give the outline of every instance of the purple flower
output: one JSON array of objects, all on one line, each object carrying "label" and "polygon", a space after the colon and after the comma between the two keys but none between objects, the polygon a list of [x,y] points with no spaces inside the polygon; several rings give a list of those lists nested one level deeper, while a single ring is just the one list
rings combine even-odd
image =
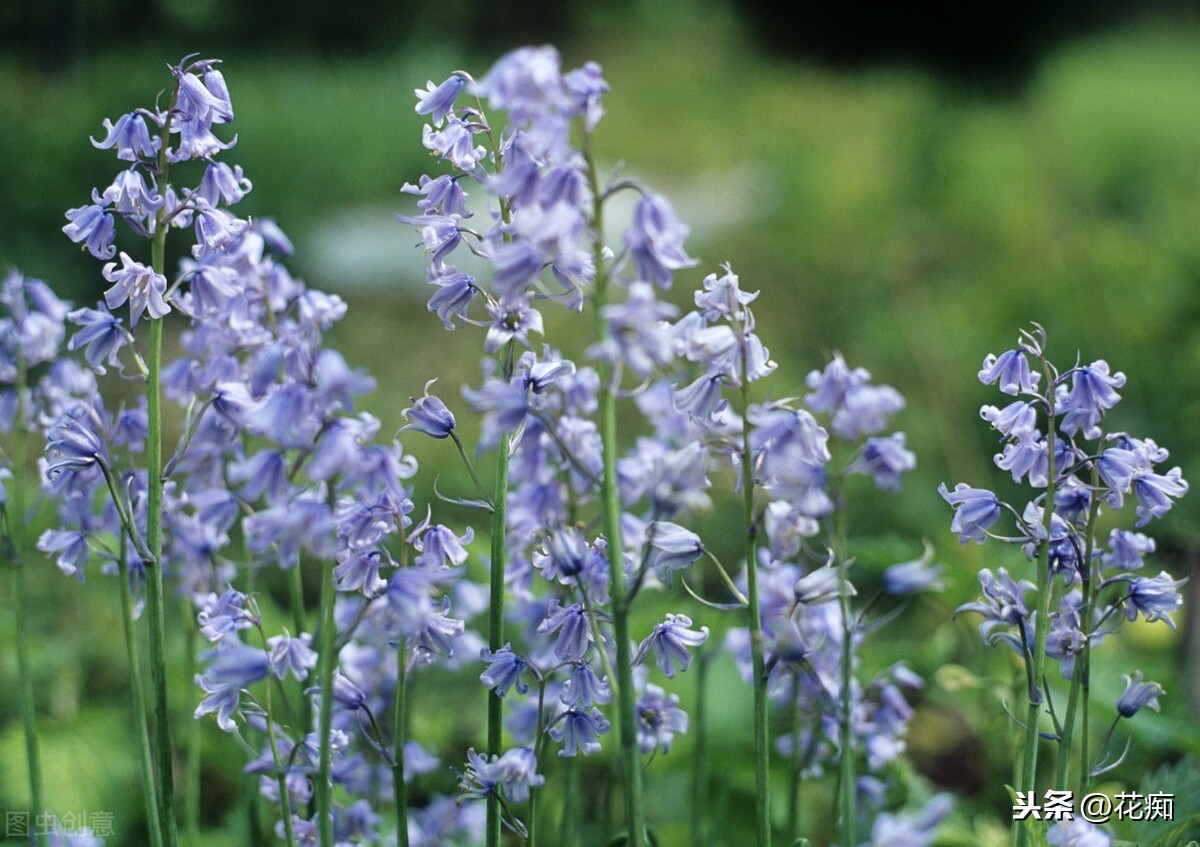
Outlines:
[{"label": "purple flower", "polygon": [[90,139],[92,144],[98,149],[117,148],[117,159],[134,162],[140,158],[151,159],[156,156],[162,140],[151,136],[143,116],[135,112],[121,115],[114,126],[107,117],[102,122],[106,134],[103,140]]},{"label": "purple flower", "polygon": [[901,814],[881,813],[876,819],[872,828],[870,844],[874,847],[925,847],[933,842],[934,833],[939,823],[949,812],[954,802],[949,794],[938,794],[918,813]]},{"label": "purple flower", "polygon": [[602,748],[598,738],[609,731],[611,725],[599,710],[594,708],[589,711],[578,709],[569,709],[560,715],[548,731],[552,739],[563,744],[563,748],[559,752],[560,757],[574,757],[580,750],[586,757]]},{"label": "purple flower", "polygon": [[481,658],[490,666],[480,675],[480,680],[499,697],[503,698],[514,685],[519,694],[526,694],[530,688],[521,678],[522,674],[529,669],[528,663],[512,651],[508,643],[495,652],[485,649],[481,651]]},{"label": "purple flower", "polygon": [[103,194],[103,199],[112,204],[116,211],[130,220],[141,221],[162,207],[165,201],[161,195],[154,192],[153,188],[147,186],[145,178],[140,170],[135,167],[121,172]]},{"label": "purple flower", "polygon": [[559,606],[557,600],[552,600],[545,619],[537,626],[538,634],[549,634],[557,632],[558,636],[553,649],[555,656],[564,661],[582,661],[593,638],[586,612],[581,604],[576,603],[564,608]]},{"label": "purple flower", "polygon": [[901,474],[916,467],[916,455],[906,447],[906,438],[904,433],[895,433],[887,437],[868,438],[860,455],[853,465],[853,471],[873,477],[876,487],[895,491],[900,489]]},{"label": "purple flower", "polygon": [[432,80],[428,81],[426,90],[415,89],[414,92],[418,100],[415,110],[418,115],[431,115],[432,122],[437,126],[441,126],[453,108],[457,97],[465,85],[465,79],[458,75],[452,75],[439,85],[435,85]]},{"label": "purple flower", "polygon": [[115,309],[128,301],[130,305],[130,316],[131,326],[135,326],[143,313],[148,311],[151,319],[158,319],[170,312],[170,308],[163,299],[167,286],[165,277],[143,264],[134,261],[123,251],[120,255],[122,266],[118,271],[115,262],[107,263],[103,269],[103,277],[114,285],[104,292],[108,309]]},{"label": "purple flower", "polygon": [[635,210],[632,225],[625,235],[626,244],[634,261],[636,280],[655,284],[662,288],[669,287],[673,270],[694,266],[697,262],[686,254],[683,243],[691,230],[677,218],[668,200],[662,195],[650,193],[640,199]]},{"label": "purple flower", "polygon": [[1113,837],[1108,832],[1093,824],[1081,818],[1075,818],[1070,820],[1056,823],[1049,828],[1046,835],[1047,843],[1053,847],[1113,847]]},{"label": "purple flower", "polygon": [[79,579],[83,580],[83,568],[90,557],[86,536],[81,532],[70,530],[45,530],[37,540],[37,550],[55,556],[55,563],[65,575],[77,575]]},{"label": "purple flower", "polygon": [[1151,519],[1163,517],[1173,506],[1173,498],[1180,497],[1188,491],[1188,484],[1181,476],[1181,469],[1176,467],[1164,475],[1147,472],[1140,473],[1133,479],[1133,491],[1137,500],[1136,512],[1138,519],[1136,526],[1141,527],[1146,525]]},{"label": "purple flower", "polygon": [[642,641],[634,661],[635,665],[642,663],[652,651],[658,667],[669,678],[674,678],[677,663],[680,670],[687,671],[693,657],[688,649],[700,646],[707,640],[709,632],[707,625],[697,630],[691,630],[692,620],[686,615],[667,614],[664,621],[656,625],[650,634]]},{"label": "purple flower", "polygon": [[461,170],[468,172],[474,171],[479,162],[485,158],[487,150],[481,145],[475,145],[472,127],[451,114],[442,130],[435,130],[431,125],[426,125],[423,130],[423,145]]},{"label": "purple flower", "polygon": [[228,205],[233,205],[241,201],[252,188],[251,181],[245,178],[241,166],[230,166],[222,162],[210,162],[207,167],[194,196],[203,199],[208,206],[215,208],[222,199]]},{"label": "purple flower", "polygon": [[576,112],[584,117],[584,127],[586,132],[592,132],[605,112],[600,103],[600,97],[609,91],[609,86],[601,75],[601,68],[596,62],[588,62],[583,66],[564,75],[563,82],[573,99]]},{"label": "purple flower", "polygon": [[84,308],[70,312],[67,316],[70,321],[82,327],[71,338],[68,343],[68,349],[74,351],[84,346],[86,360],[97,373],[102,374],[106,372],[104,365],[119,366],[118,357],[119,351],[129,342],[129,335],[116,317],[106,309],[101,310]]},{"label": "purple flower", "polygon": [[1000,391],[1006,394],[1015,395],[1022,393],[1031,394],[1035,392],[1041,375],[1031,371],[1024,353],[1015,349],[1006,351],[998,356],[988,354],[985,358],[978,377],[982,383],[988,385],[997,383]]},{"label": "purple flower", "polygon": [[1114,407],[1120,398],[1114,389],[1125,385],[1125,375],[1119,372],[1110,375],[1109,365],[1102,359],[1089,365],[1073,369],[1071,389],[1060,386],[1056,400],[1056,412],[1064,416],[1061,425],[1064,431],[1071,434],[1081,431],[1088,437],[1095,437],[1098,433],[1097,427],[1105,412]]},{"label": "purple flower", "polygon": [[486,352],[493,353],[499,350],[510,341],[517,341],[527,348],[531,346],[528,336],[531,331],[540,335],[544,334],[543,320],[540,312],[533,308],[528,297],[522,295],[509,299],[503,299],[493,306],[489,305],[489,311],[492,317],[485,339],[484,348]]},{"label": "purple flower", "polygon": [[636,708],[638,748],[643,755],[659,750],[664,754],[669,753],[675,733],[686,733],[688,728],[688,714],[678,707],[679,697],[674,693],[667,695],[663,689],[653,684],[647,684],[643,695],[639,698]]},{"label": "purple flower", "polygon": [[497,795],[502,791],[505,797],[512,802],[528,801],[530,789],[544,784],[546,778],[536,773],[536,757],[533,751],[526,747],[518,747],[507,751],[499,757],[493,757],[491,761],[471,748],[468,752],[468,767],[460,776],[460,788],[467,797],[480,799]]},{"label": "purple flower", "polygon": [[468,553],[464,545],[469,544],[474,538],[474,529],[468,526],[462,536],[458,536],[449,528],[440,524],[434,525],[423,531],[419,529],[410,537],[410,541],[419,554],[414,560],[415,565],[425,568],[441,568],[461,565],[466,560]]},{"label": "purple flower", "polygon": [[235,641],[227,642],[227,646],[202,656],[212,661],[203,674],[196,674],[195,681],[207,695],[196,708],[194,715],[197,719],[211,713],[216,713],[218,726],[226,732],[233,732],[236,728],[233,717],[239,706],[241,689],[266,677],[269,669],[268,655],[264,650],[246,646]]},{"label": "purple flower", "polygon": [[559,699],[565,706],[587,709],[597,703],[608,703],[611,699],[612,693],[607,681],[599,678],[589,663],[578,663],[573,666],[570,675],[563,684]]},{"label": "purple flower", "polygon": [[452,266],[435,264],[430,268],[428,282],[439,288],[428,302],[428,310],[437,314],[447,330],[454,330],[457,321],[464,324],[467,320],[467,312],[471,302],[481,293],[474,277],[460,271]]},{"label": "purple flower", "polygon": [[409,421],[400,431],[413,429],[437,439],[447,438],[454,429],[456,424],[455,417],[441,399],[429,393],[429,389],[437,380],[433,379],[426,383],[423,395],[419,398],[410,398],[413,406],[401,412],[402,416]]},{"label": "purple flower", "polygon": [[1030,612],[1025,600],[1025,595],[1036,590],[1036,586],[1027,580],[1014,581],[1003,567],[995,575],[987,568],[980,570],[979,579],[983,592],[982,600],[960,605],[954,614],[971,611],[981,614],[984,619],[979,626],[981,637],[986,641],[990,641],[994,630],[1016,624],[1021,624],[1028,619]]},{"label": "purple flower", "polygon": [[926,591],[941,591],[944,587],[941,565],[932,563],[933,549],[927,543],[922,556],[918,559],[890,566],[883,574],[884,589],[889,595],[904,595]]},{"label": "purple flower", "polygon": [[814,569],[797,579],[793,588],[793,595],[796,602],[804,605],[813,606],[824,604],[842,596],[856,596],[856,591],[852,583],[843,577],[840,569],[831,561],[825,565]]},{"label": "purple flower", "polygon": [[51,477],[63,471],[74,472],[89,470],[107,459],[107,452],[104,444],[96,432],[74,418],[65,416],[47,432],[47,452],[50,458],[46,471],[47,476]]},{"label": "purple flower", "polygon": [[1143,556],[1155,552],[1155,541],[1143,534],[1114,528],[1109,535],[1108,547],[1101,555],[1101,562],[1107,567],[1119,570],[1139,570],[1144,564]]},{"label": "purple flower", "polygon": [[645,535],[645,540],[649,548],[648,563],[654,570],[657,577],[669,587],[672,583],[672,578],[674,571],[690,566],[703,552],[703,544],[699,536],[693,532],[677,524],[665,521],[656,521],[648,526]]},{"label": "purple flower", "polygon": [[1148,622],[1164,620],[1172,630],[1176,626],[1169,613],[1178,610],[1182,605],[1182,597],[1177,589],[1186,583],[1188,579],[1172,580],[1167,572],[1163,571],[1155,577],[1136,577],[1131,579],[1124,610],[1127,620],[1134,621],[1139,611]]},{"label": "purple flower", "polygon": [[1158,712],[1160,708],[1157,698],[1165,693],[1163,687],[1156,682],[1143,680],[1141,671],[1134,671],[1133,675],[1122,675],[1126,687],[1118,699],[1117,704],[1117,710],[1121,717],[1130,718],[1143,708],[1147,707]]},{"label": "purple flower", "polygon": [[305,632],[294,638],[287,633],[269,638],[267,642],[271,672],[279,679],[284,679],[289,672],[299,681],[304,681],[308,675],[316,666],[318,657],[316,652],[311,649],[311,635]]},{"label": "purple flower", "polygon": [[70,222],[61,229],[74,243],[86,243],[86,247],[92,255],[99,259],[109,259],[115,254],[116,250],[112,243],[115,236],[115,226],[113,217],[104,206],[93,204],[71,209],[65,214]]},{"label": "purple flower", "polygon": [[1001,511],[998,498],[990,491],[972,488],[964,483],[958,483],[953,493],[949,492],[943,482],[938,490],[941,495],[955,510],[951,529],[959,534],[960,542],[964,544],[971,540],[981,543],[985,540],[988,528],[999,519]]}]

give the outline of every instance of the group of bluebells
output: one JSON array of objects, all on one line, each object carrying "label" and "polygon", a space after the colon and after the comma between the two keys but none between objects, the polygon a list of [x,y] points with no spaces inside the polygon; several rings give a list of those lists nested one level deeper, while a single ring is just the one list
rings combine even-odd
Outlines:
[{"label": "group of bluebells", "polygon": [[[886,570],[878,597],[859,595],[846,516],[855,476],[894,492],[917,461],[889,420],[905,406],[900,394],[838,356],[807,376],[803,398],[775,400],[759,383],[776,371],[750,308],[757,298],[728,266],[703,278],[686,312],[669,295],[676,274],[697,264],[684,247],[688,231],[663,195],[599,169],[592,143],[608,87],[595,63],[565,73],[552,47],[514,50],[478,80],[461,71],[416,92],[424,143],[442,170],[403,187],[416,208],[398,216],[428,255],[429,309],[446,328],[480,332],[481,378],[457,397],[435,390],[437,373],[396,422],[355,410],[375,382],[322,341],[347,304],[292,277],[284,263],[294,248],[275,224],[234,211],[252,186],[240,167],[225,163],[234,111],[218,61],[186,59],[173,69],[171,94],[105,125],[94,146],[114,151],[124,170],[67,217],[66,235],[102,262],[103,299],[75,309],[43,284],[11,273],[3,290],[0,423],[45,435],[41,485],[58,518],[36,546],[78,580],[96,571],[124,578],[134,617],[148,608],[152,666],[158,580],[181,609],[195,660],[193,714],[238,737],[281,844],[531,844],[551,818],[568,845],[603,823],[584,803],[578,760],[608,750],[626,793],[615,831],[642,845],[641,784],[686,732],[704,736],[681,705],[680,675],[724,646],[773,723],[755,751],[762,768],[792,774],[786,842],[800,835],[799,782],[825,778],[838,844],[922,847],[951,809],[944,794],[915,809],[895,809],[893,781],[922,679],[902,662],[880,669],[869,662],[868,639],[913,594],[943,588],[931,552]],[[1013,648],[1034,669],[1039,651],[1058,662],[1086,721],[1089,651],[1124,619],[1172,622],[1181,581],[1138,574],[1155,543],[1137,530],[1101,530],[1100,514],[1133,503],[1139,530],[1186,490],[1178,469],[1159,473],[1167,451],[1106,426],[1124,378],[1101,361],[1059,373],[1044,361],[1041,330],[983,367],[981,379],[1020,399],[982,413],[1005,440],[996,464],[1036,491],[1021,509],[980,488],[944,489],[961,541],[1013,541],[1047,570],[1039,583],[984,569],[982,599],[959,610],[981,614],[983,639]],[[414,714],[443,708],[413,676],[433,672],[478,678],[478,714],[488,710],[489,734],[470,743],[408,736]],[[429,437],[454,447],[474,487],[417,502],[417,463],[401,442]],[[157,748],[141,768],[154,844],[176,844],[170,769]],[[717,501],[745,501],[743,557],[722,562],[700,530]],[[1134,672],[1117,708],[1120,718],[1154,706],[1163,689]],[[268,630],[261,585],[288,586],[288,627]],[[571,357],[542,338],[548,324],[579,327],[592,338]],[[638,194],[631,218],[614,237],[605,226],[606,201],[622,191]],[[190,250],[170,274],[163,259],[167,233],[191,234]],[[630,610],[652,592],[679,604],[650,623]],[[177,321],[179,358],[160,364],[161,321]],[[166,710],[156,709],[144,746],[169,744]],[[461,412],[479,416],[476,450],[460,440]],[[1060,714],[1038,709],[1033,721],[1070,740]],[[164,397],[173,404],[172,444],[160,449]],[[1102,769],[1105,750],[1083,750],[1084,772]],[[547,810],[537,800],[551,785],[561,802]],[[1030,702],[1050,696],[1031,673]],[[1060,827],[1050,843],[1085,842]],[[304,601],[316,583],[319,609]],[[495,473],[475,467],[487,454]]]},{"label": "group of bluebells", "polygon": [[[1108,420],[1127,378],[1102,359],[1060,370],[1046,357],[1047,333],[1038,325],[1022,333],[1016,348],[985,358],[978,379],[1012,398],[1002,407],[984,405],[980,414],[1000,436],[1002,446],[994,461],[1025,492],[1026,501],[1004,499],[990,490],[958,484],[952,492],[942,485],[941,494],[955,509],[952,525],[961,542],[1016,544],[1034,565],[1033,580],[1016,577],[1003,568],[980,570],[981,598],[958,609],[980,616],[979,632],[985,643],[1011,649],[1025,665],[1029,713],[1018,717],[1027,732],[1024,770],[1016,791],[1036,795],[1036,756],[1039,734],[1055,741],[1056,766],[1052,789],[1086,791],[1090,780],[1115,768],[1125,757],[1112,738],[1117,724],[1145,708],[1157,710],[1163,687],[1135,670],[1123,677],[1125,688],[1115,705],[1116,717],[1099,741],[1088,736],[1092,651],[1124,623],[1139,619],[1175,628],[1172,616],[1182,607],[1181,581],[1164,571],[1149,576],[1148,561],[1156,542],[1140,530],[1166,514],[1188,487],[1179,467],[1165,468],[1169,453],[1154,442],[1116,429]],[[1055,662],[1068,688],[1067,698],[1056,703],[1043,671],[1047,658]],[[1105,834],[1093,833],[1090,840],[1070,841],[1065,826],[1051,830],[1051,843],[1110,843]],[[1070,828],[1087,829],[1080,821]],[[1077,773],[1068,779],[1073,762]]]}]

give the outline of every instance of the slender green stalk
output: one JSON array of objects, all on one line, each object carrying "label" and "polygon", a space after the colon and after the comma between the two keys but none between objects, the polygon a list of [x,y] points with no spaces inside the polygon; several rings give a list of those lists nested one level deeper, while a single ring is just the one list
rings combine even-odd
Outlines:
[{"label": "slender green stalk", "polygon": [[[192,847],[201,847],[200,834],[200,821],[201,732],[202,726],[200,720],[191,720],[189,724],[185,763],[184,822],[187,843]],[[184,597],[181,601],[182,622],[185,635],[185,652],[184,656],[186,691],[194,691],[192,680],[196,669],[197,625],[189,600]],[[192,703],[187,705],[190,712]]]},{"label": "slender green stalk", "polygon": [[[534,744],[535,762],[541,761],[541,756],[544,750],[546,735],[544,723],[545,695],[546,684],[544,678],[539,675],[538,684],[538,701],[536,725],[536,740]],[[526,847],[537,847],[538,839],[538,801],[540,794],[539,788],[535,786],[530,789],[528,801],[527,818]]]},{"label": "slender green stalk", "polygon": [[707,651],[702,651],[697,657],[696,705],[694,711],[694,721],[696,729],[693,774],[693,783],[692,834],[694,847],[707,847],[707,826],[709,802],[708,782],[709,778],[708,763],[707,686],[711,654]]},{"label": "slender green stalk", "polygon": [[[174,784],[165,652],[165,632],[163,574],[163,471],[161,365],[163,332],[163,320],[151,318],[147,362],[147,397],[148,431],[145,448],[147,465],[147,524],[146,545],[151,559],[145,562],[146,576],[146,607],[149,630],[149,653],[153,702],[154,739],[157,769],[159,813],[164,842],[167,847],[176,847],[178,840],[175,812]],[[167,229],[164,206],[156,214],[156,225],[151,245],[151,264],[154,271],[165,276],[165,244]],[[171,121],[169,112],[162,129],[162,141],[158,164],[160,186],[166,186],[169,166],[166,153],[169,146]]]},{"label": "slender green stalk", "polygon": [[[839,804],[842,820],[843,844],[856,844],[857,812],[855,800],[855,765],[854,756],[852,686],[853,662],[853,621],[848,592],[842,591],[840,601],[843,629],[843,640],[840,664],[841,685],[840,700],[840,719]],[[843,582],[848,581],[843,551],[838,551],[839,568]]]},{"label": "slender green stalk", "polygon": [[[626,847],[644,847],[646,839],[641,764],[636,735],[636,702],[633,682],[625,578],[622,557],[621,513],[616,472],[617,437],[614,375],[609,368],[603,368],[599,405],[603,464],[601,491],[603,523],[608,553],[613,633],[616,657],[619,744],[624,780],[624,793],[627,828]],[[595,233],[595,316],[597,336],[602,339],[607,329],[602,311],[607,291],[607,276],[604,263],[602,202],[594,160],[590,152],[590,145],[586,134],[584,148],[594,200],[592,226]]]},{"label": "slender green stalk", "polygon": [[1078,660],[1083,664],[1081,681],[1082,697],[1080,745],[1081,752],[1080,767],[1078,777],[1078,797],[1086,796],[1091,777],[1090,730],[1090,649],[1087,646]]},{"label": "slender green stalk", "polygon": [[[1087,668],[1085,658],[1089,652],[1091,622],[1094,599],[1092,587],[1092,557],[1094,549],[1094,530],[1099,508],[1099,497],[1093,496],[1086,527],[1084,566],[1081,576],[1082,582],[1081,586],[1082,598],[1080,625],[1084,633],[1084,641],[1080,654],[1075,657],[1067,708],[1063,720],[1054,785],[1056,789],[1065,790],[1067,786],[1073,732],[1079,698]],[[1080,773],[1087,770],[1086,745],[1080,757]],[[1097,491],[1098,472],[1093,466],[1092,490]]]},{"label": "slender green stalk", "polygon": [[[12,480],[10,493],[11,511],[8,516],[11,544],[12,590],[18,675],[18,699],[25,747],[31,807],[35,816],[45,814],[42,777],[31,663],[28,646],[30,634],[27,613],[29,605],[24,564],[26,508],[27,434],[25,427],[25,390],[28,382],[25,358],[18,348],[16,389],[17,406],[13,428]],[[36,827],[34,833],[35,845],[46,844],[44,828]]]},{"label": "slender green stalk", "polygon": [[564,776],[564,791],[559,833],[559,844],[563,847],[577,847],[579,831],[577,816],[579,812],[578,805],[579,783],[579,757],[571,757],[566,760],[566,772]]},{"label": "slender green stalk", "polygon": [[292,622],[297,637],[302,633],[308,631],[305,610],[302,573],[300,563],[298,563],[287,571],[288,577],[289,605],[291,606]]},{"label": "slender green stalk", "polygon": [[[1040,545],[1037,558],[1036,589],[1037,604],[1035,635],[1032,651],[1033,670],[1028,685],[1028,705],[1025,724],[1025,741],[1022,762],[1021,778],[1015,790],[1028,792],[1036,789],[1037,764],[1039,740],[1039,723],[1044,697],[1039,685],[1044,676],[1050,595],[1049,551],[1056,485],[1054,378],[1049,366],[1043,361],[1047,390],[1047,447],[1048,455],[1047,484],[1043,506],[1045,539]],[[1025,847],[1029,838],[1028,826],[1020,825],[1016,831],[1016,847]]]},{"label": "slender green stalk", "polygon": [[[506,433],[501,439],[497,451],[491,527],[490,569],[489,592],[489,647],[494,653],[504,646],[504,636],[506,513],[508,486],[509,439]],[[489,757],[501,755],[502,750],[503,714],[503,699],[490,689],[487,702],[487,748]],[[501,811],[498,797],[492,796],[487,803],[486,835],[488,847],[499,847],[501,840]]]},{"label": "slender green stalk", "polygon": [[334,605],[335,590],[333,573],[334,565],[332,560],[327,559],[322,564],[319,641],[319,686],[320,692],[319,737],[320,741],[318,770],[315,788],[319,841],[320,847],[333,847],[334,841],[332,810],[332,758],[331,731],[333,708],[333,681],[336,665]]},{"label": "slender green stalk", "polygon": [[787,844],[791,844],[798,838],[801,821],[801,810],[800,789],[804,752],[801,747],[803,725],[800,710],[800,680],[798,676],[793,681],[794,688],[791,721],[791,769],[788,802],[787,831]]},{"label": "slender green stalk", "polygon": [[397,847],[409,847],[408,828],[408,796],[404,773],[404,749],[407,738],[407,658],[408,650],[407,639],[402,636],[397,647],[397,656],[398,668],[395,695],[393,784],[397,825]]},{"label": "slender green stalk", "polygon": [[[280,796],[280,809],[285,832],[286,847],[296,847],[296,842],[291,805],[291,800],[286,778],[286,774],[276,740],[271,691],[274,680],[268,678],[265,684],[264,704],[266,713],[266,730],[275,768],[276,779]],[[265,647],[266,640],[265,634],[260,627],[260,633],[263,637]]]},{"label": "slender green stalk", "polygon": [[162,847],[162,834],[158,812],[157,788],[154,778],[152,750],[146,713],[145,689],[140,660],[130,590],[126,538],[123,533],[120,537],[118,586],[119,590],[127,661],[129,671],[131,702],[137,742],[139,768],[148,827],[153,847]]},{"label": "slender green stalk", "polygon": [[[769,707],[757,573],[757,522],[754,511],[754,484],[753,461],[750,441],[751,429],[749,422],[743,424],[741,461],[747,586],[747,612],[749,629],[753,680],[756,799],[756,843],[761,847],[771,847],[770,794],[770,744],[768,718]],[[749,406],[747,357],[743,348],[742,363],[742,383],[743,419]]]}]

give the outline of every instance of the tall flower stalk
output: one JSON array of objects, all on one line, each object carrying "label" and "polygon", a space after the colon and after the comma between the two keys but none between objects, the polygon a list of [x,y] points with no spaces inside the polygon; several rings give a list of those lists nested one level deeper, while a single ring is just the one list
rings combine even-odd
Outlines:
[{"label": "tall flower stalk", "polygon": [[[1134,673],[1117,705],[1118,715],[1093,762],[1089,735],[1090,659],[1094,647],[1115,629],[1121,619],[1173,622],[1169,614],[1181,606],[1180,581],[1163,572],[1154,578],[1135,576],[1155,543],[1141,533],[1115,528],[1103,540],[1095,532],[1103,510],[1119,513],[1132,496],[1138,528],[1164,515],[1188,488],[1177,467],[1161,474],[1155,467],[1169,457],[1154,441],[1111,431],[1106,419],[1119,400],[1125,377],[1102,360],[1060,371],[1047,359],[1045,330],[1035,324],[1012,350],[985,358],[978,378],[1016,399],[1003,408],[984,406],[980,413],[1000,434],[1003,445],[995,464],[1034,490],[1034,497],[1020,510],[990,492],[960,483],[953,492],[939,489],[955,511],[951,526],[963,543],[993,540],[1019,544],[1034,567],[1034,581],[1013,579],[1005,570],[980,572],[983,597],[959,608],[981,615],[980,633],[986,643],[1008,646],[1024,661],[1028,702],[1022,727],[1025,738],[1014,783],[1022,805],[1037,797],[1037,767],[1044,714],[1053,719],[1057,759],[1052,768],[1054,789],[1067,790],[1076,727],[1080,736],[1078,789],[1085,790],[1089,779],[1115,766],[1106,747],[1118,722],[1148,705],[1155,708],[1162,688]],[[1066,709],[1061,722],[1051,704],[1047,668],[1057,661],[1061,677],[1069,683]],[[1020,847],[1035,839],[1029,821],[1017,825],[1013,840]],[[1002,534],[993,529],[1007,516],[1014,529]]]}]

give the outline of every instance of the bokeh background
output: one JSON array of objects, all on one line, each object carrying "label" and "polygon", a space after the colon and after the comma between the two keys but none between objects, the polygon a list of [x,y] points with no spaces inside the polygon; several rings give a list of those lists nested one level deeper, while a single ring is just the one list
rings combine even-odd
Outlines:
[{"label": "bokeh background", "polygon": [[[243,212],[274,218],[298,245],[292,269],[314,286],[341,294],[351,311],[330,342],[377,377],[379,389],[365,404],[388,427],[432,375],[452,387],[478,378],[478,337],[445,331],[425,309],[422,256],[392,213],[413,208],[400,187],[430,168],[411,91],[460,67],[481,73],[504,49],[552,40],[572,67],[594,58],[612,86],[597,137],[600,159],[668,195],[694,231],[688,249],[702,264],[676,281],[677,300],[726,260],[760,296],[756,315],[779,368],[772,390],[780,397],[801,392],[804,375],[836,350],[902,391],[910,403],[900,420],[920,461],[898,498],[855,491],[852,525],[865,583],[930,540],[949,575],[946,596],[912,606],[864,658],[870,668],[905,657],[928,680],[909,739],[913,763],[929,784],[955,790],[962,800],[946,843],[985,844],[1003,832],[1011,758],[1001,699],[1012,699],[1012,664],[979,646],[972,620],[952,620],[953,608],[975,595],[977,569],[1007,563],[994,551],[957,545],[938,482],[1006,486],[990,462],[996,444],[976,412],[995,397],[974,378],[983,355],[1005,349],[1031,320],[1046,325],[1057,360],[1105,358],[1129,377],[1115,425],[1159,442],[1194,480],[1200,458],[1200,5],[1195,2],[1010,2],[989,11],[939,0],[890,4],[616,0],[405,3],[313,0],[11,0],[0,5],[0,262],[46,280],[81,305],[101,296],[99,264],[62,236],[63,212],[111,179],[113,160],[87,143],[102,121],[149,102],[168,83],[165,64],[193,52],[222,57],[237,113],[235,155],[255,185]],[[48,564],[34,569],[37,684],[48,790],[57,811],[113,810],[124,844],[139,844],[139,814],[115,587],[97,576],[81,587]],[[1200,792],[1187,758],[1200,754],[1200,632],[1193,602],[1175,629],[1135,626],[1101,651],[1095,687],[1100,715],[1111,715],[1122,674],[1138,667],[1166,686],[1163,713],[1127,724],[1134,749],[1109,786]],[[712,843],[739,844],[753,787],[748,704],[729,662],[713,661],[715,756],[729,756]],[[203,818],[209,844],[243,843],[236,817],[239,750],[206,723]],[[0,811],[25,808],[24,763],[16,710],[10,617],[0,614]],[[1155,530],[1160,550],[1151,567],[1182,576],[1200,571],[1200,496],[1192,493]],[[670,844],[689,830],[675,805],[689,791],[689,740],[651,771],[652,804]],[[735,560],[737,510],[717,503],[709,542]],[[417,443],[426,478],[462,475],[446,452]],[[178,702],[194,695],[180,675]]]}]

